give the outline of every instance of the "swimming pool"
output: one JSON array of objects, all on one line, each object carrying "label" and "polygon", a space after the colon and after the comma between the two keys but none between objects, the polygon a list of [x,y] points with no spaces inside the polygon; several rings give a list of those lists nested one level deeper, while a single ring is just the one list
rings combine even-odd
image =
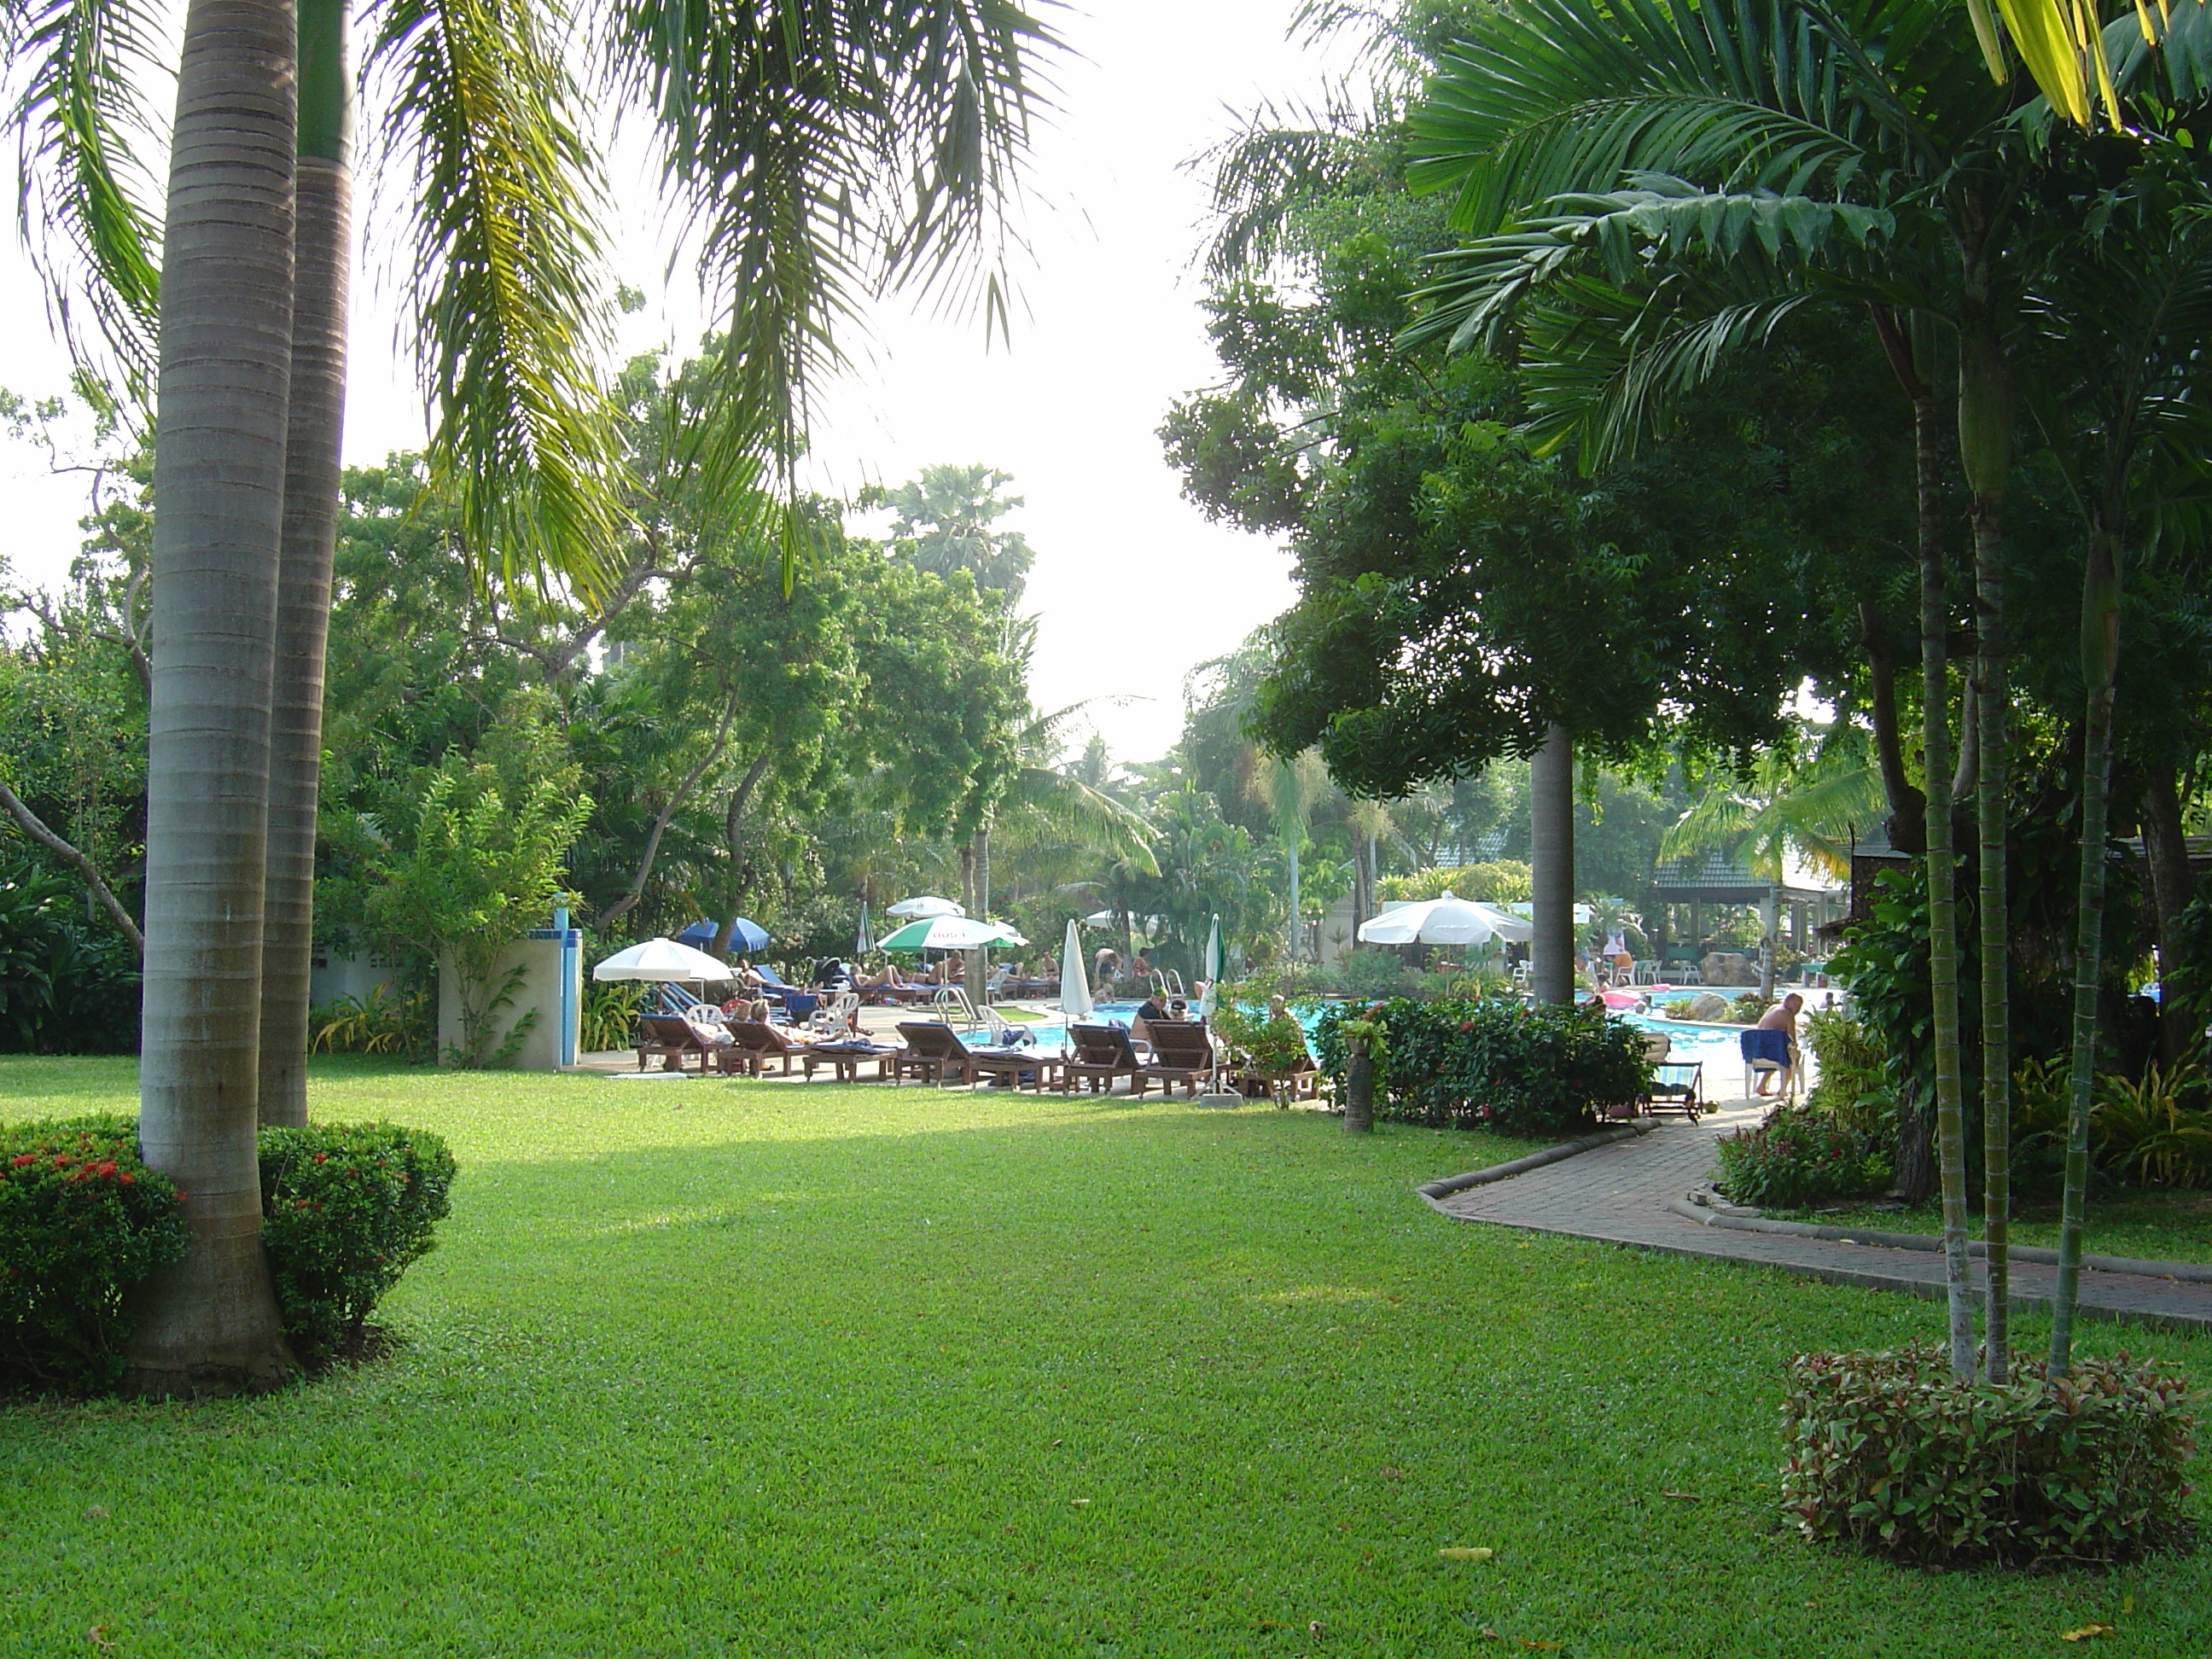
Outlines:
[{"label": "swimming pool", "polygon": [[[1668,1036],[1676,1057],[1705,1060],[1737,1051],[1740,1028],[1711,1026],[1632,1012],[1614,1016],[1639,1030]],[[1049,1054],[1065,1051],[1067,1041],[1065,1022],[1031,1024],[1025,1028],[1036,1037],[1036,1046]],[[1093,1018],[1127,1024],[1140,1004],[1132,1001],[1096,1004]],[[1305,1004],[1296,1010],[1310,1036],[1322,1012],[1322,1005]],[[963,1033],[963,1041],[971,1046],[989,1044],[992,1036],[987,1030]]]}]

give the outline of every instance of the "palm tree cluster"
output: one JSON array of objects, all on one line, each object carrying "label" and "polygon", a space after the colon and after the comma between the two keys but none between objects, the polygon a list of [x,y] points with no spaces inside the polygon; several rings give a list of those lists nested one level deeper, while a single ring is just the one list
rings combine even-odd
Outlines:
[{"label": "palm tree cluster", "polygon": [[[154,55],[151,17],[132,5],[10,0],[0,17],[20,90],[14,106],[37,237],[77,256],[57,296],[63,316],[94,316],[127,387],[153,390],[155,500],[142,1135],[149,1158],[186,1189],[194,1249],[152,1294],[134,1359],[137,1385],[158,1391],[264,1385],[288,1369],[261,1255],[251,1129],[264,1079],[276,1116],[298,1115],[322,665],[342,405],[352,110],[345,7],[313,0],[194,0],[185,15],[165,208],[150,212],[133,148],[157,126],[143,106]],[[1016,7],[952,0],[915,5],[622,3],[564,21],[524,3],[392,0],[368,9],[364,84],[382,100],[372,131],[411,236],[409,301],[435,424],[432,471],[458,493],[467,550],[488,576],[565,584],[588,598],[605,585],[624,526],[614,409],[599,368],[607,317],[603,189],[586,106],[593,92],[641,118],[722,324],[713,391],[685,442],[690,465],[774,500],[801,451],[809,404],[860,295],[883,281],[969,284],[994,313],[1004,306],[998,214],[1021,164],[1044,29]],[[786,562],[803,550],[785,516]]]}]

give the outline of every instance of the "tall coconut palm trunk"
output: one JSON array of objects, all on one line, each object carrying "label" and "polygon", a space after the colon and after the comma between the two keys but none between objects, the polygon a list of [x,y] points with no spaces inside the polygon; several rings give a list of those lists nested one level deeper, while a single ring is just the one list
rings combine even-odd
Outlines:
[{"label": "tall coconut palm trunk", "polygon": [[261,1000],[258,1115],[264,1124],[304,1126],[313,912],[313,882],[325,652],[337,511],[347,362],[350,221],[350,88],[343,0],[301,0],[299,10],[300,92],[296,198],[295,270],[284,509],[271,700],[267,865]]},{"label": "tall coconut palm trunk", "polygon": [[1571,1005],[1575,993],[1573,958],[1574,831],[1573,810],[1573,750],[1571,736],[1564,727],[1553,724],[1543,744],[1531,758],[1531,856],[1533,929],[1531,948],[1531,988],[1535,1001]]},{"label": "tall coconut palm trunk", "polygon": [[185,23],[166,222],[155,463],[144,1004],[140,1127],[145,1157],[182,1188],[191,1250],[141,1287],[127,1384],[147,1394],[228,1391],[273,1385],[290,1370],[261,1239],[256,1114],[271,668],[290,360],[295,143],[294,20],[289,0],[191,0]]},{"label": "tall coconut palm trunk", "polygon": [[2095,1064],[2106,885],[2106,834],[2120,617],[2120,538],[2116,529],[2100,524],[2092,538],[2082,608],[2081,648],[2086,694],[2081,787],[2081,849],[2069,1139],[2065,1163],[2062,1231],[2049,1357],[2051,1372],[2062,1376],[2069,1370],[2072,1329],[2076,1310],[2085,1216],[2092,1094]]}]

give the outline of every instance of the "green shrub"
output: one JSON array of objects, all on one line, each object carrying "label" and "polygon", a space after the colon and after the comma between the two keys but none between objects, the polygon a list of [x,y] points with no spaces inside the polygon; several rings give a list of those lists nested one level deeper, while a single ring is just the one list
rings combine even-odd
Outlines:
[{"label": "green shrub", "polygon": [[1370,947],[1354,950],[1338,963],[1338,976],[1347,994],[1362,1000],[1371,1001],[1406,995],[1413,987],[1418,976],[1394,950]]},{"label": "green shrub", "polygon": [[1510,1001],[1418,1001],[1400,998],[1375,1006],[1346,1004],[1325,1012],[1315,1032],[1315,1048],[1323,1070],[1341,1084],[1347,1054],[1341,1027],[1347,1019],[1372,1018],[1383,1027],[1376,1115],[1378,1118],[1462,1127],[1487,1127],[1514,1135],[1554,1136],[1583,1131],[1607,1107],[1626,1105],[1639,1097],[1649,1079],[1641,1032],[1594,1009]]},{"label": "green shrub", "polygon": [[1878,1039],[1865,1027],[1835,1006],[1809,1010],[1805,1018],[1805,1042],[1818,1062],[1819,1077],[1806,1097],[1808,1106],[1844,1122],[1865,1135],[1880,1133],[1892,1109],[1887,1074],[1887,1056]]},{"label": "green shrub", "polygon": [[1727,1018],[1734,1023],[1748,1025],[1754,1024],[1774,1006],[1774,1001],[1754,990],[1740,994],[1730,1001]]},{"label": "green shrub", "polygon": [[2145,1188],[2154,1183],[2174,1188],[2199,1188],[2212,1184],[2212,1110],[2189,1103],[2203,1100],[2205,1079],[2200,1066],[2187,1061],[2169,1069],[2149,1065],[2140,1081],[2113,1074],[2100,1074],[2094,1080],[2092,1121],[2100,1166],[2122,1181],[2131,1179]]},{"label": "green shrub", "polygon": [[1683,1021],[1691,1021],[1693,1018],[1693,998],[1683,996],[1672,999],[1661,1005],[1661,1009],[1666,1018]]},{"label": "green shrub", "polygon": [[1759,1125],[1723,1138],[1715,1144],[1719,1171],[1716,1185],[1732,1201],[1745,1205],[1787,1208],[1877,1190],[1887,1183],[1891,1172],[1887,1157],[1870,1152],[1868,1137],[1844,1121],[1804,1105],[1777,1107]]},{"label": "green shrub", "polygon": [[310,1010],[311,1051],[401,1056],[427,1062],[435,1053],[435,1018],[427,990],[401,992],[381,983],[372,988],[366,998],[346,996]]},{"label": "green shrub", "polygon": [[37,1386],[80,1391],[112,1386],[120,1370],[130,1328],[125,1295],[132,1285],[186,1253],[188,1237],[174,1184],[140,1159],[135,1121],[118,1115],[0,1127],[0,1375]]},{"label": "green shrub", "polygon": [[2039,1363],[2015,1361],[2014,1381],[2003,1386],[1954,1379],[1942,1352],[1918,1345],[1898,1352],[1802,1355],[1789,1364],[1784,1415],[1790,1449],[1783,1474],[1784,1510],[1808,1539],[1840,1540],[1907,1562],[2113,1562],[2186,1536],[2185,1465],[2194,1452],[2194,1425],[2184,1380],[2127,1358],[2077,1360],[2069,1376],[2051,1380]]},{"label": "green shrub", "polygon": [[630,1046],[635,1039],[635,1017],[648,994],[648,985],[636,981],[587,982],[579,1015],[579,1050],[586,1053],[615,1050]]},{"label": "green shrub", "polygon": [[433,1248],[432,1228],[447,1214],[455,1164],[443,1140],[434,1135],[380,1123],[263,1129],[259,1140],[264,1237],[288,1337],[303,1358],[324,1356],[353,1335],[409,1265]]},{"label": "green shrub", "polygon": [[140,982],[136,955],[113,928],[85,924],[82,888],[49,872],[27,856],[11,856],[0,848],[0,1052],[51,1054],[136,1054],[139,1037]]}]

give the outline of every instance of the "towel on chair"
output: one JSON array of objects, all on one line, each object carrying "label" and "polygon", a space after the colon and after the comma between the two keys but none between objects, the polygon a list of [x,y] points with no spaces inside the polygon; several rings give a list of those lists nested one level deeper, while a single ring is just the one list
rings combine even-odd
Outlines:
[{"label": "towel on chair", "polygon": [[1787,1069],[1790,1063],[1788,1033],[1779,1029],[1750,1028],[1741,1032],[1740,1039],[1742,1057],[1747,1067],[1763,1062]]}]

